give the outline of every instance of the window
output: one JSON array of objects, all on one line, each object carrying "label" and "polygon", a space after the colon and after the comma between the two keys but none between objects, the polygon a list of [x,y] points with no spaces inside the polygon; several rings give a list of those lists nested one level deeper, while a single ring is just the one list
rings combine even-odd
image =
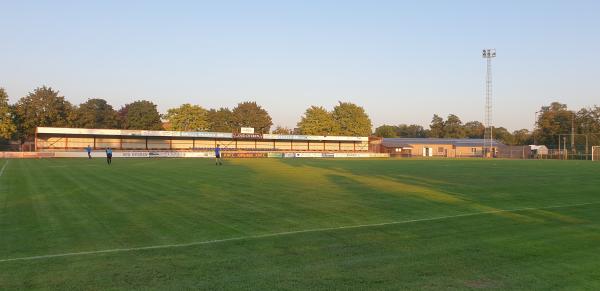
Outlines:
[{"label": "window", "polygon": [[444,153],[444,147],[438,147],[438,153]]},{"label": "window", "polygon": [[471,148],[471,152],[474,153],[478,152],[477,151],[477,149],[478,148],[475,147]]}]

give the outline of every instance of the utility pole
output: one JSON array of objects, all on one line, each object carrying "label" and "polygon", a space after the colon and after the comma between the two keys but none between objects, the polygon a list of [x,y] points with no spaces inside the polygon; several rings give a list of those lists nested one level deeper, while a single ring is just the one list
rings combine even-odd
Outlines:
[{"label": "utility pole", "polygon": [[568,153],[566,149],[566,137],[563,137],[563,149],[565,149],[564,152],[564,159],[567,160],[568,158]]},{"label": "utility pole", "polygon": [[562,159],[561,144],[561,137],[559,133],[558,138],[558,159]]},{"label": "utility pole", "polygon": [[585,148],[586,146],[585,150],[586,158],[584,159],[588,160],[589,159],[588,154],[589,154],[588,149],[589,144],[588,141],[588,134],[585,134],[586,141],[585,141],[586,143]]},{"label": "utility pole", "polygon": [[574,124],[575,114],[576,113],[572,112],[572,119],[571,136],[571,150],[573,154],[576,154],[575,142],[574,137],[575,139],[575,133]]},{"label": "utility pole", "polygon": [[542,113],[542,110],[540,110],[535,112],[534,123],[534,127],[532,132],[533,140],[533,144],[536,145],[537,145],[536,138],[536,133],[538,126],[538,113]]}]

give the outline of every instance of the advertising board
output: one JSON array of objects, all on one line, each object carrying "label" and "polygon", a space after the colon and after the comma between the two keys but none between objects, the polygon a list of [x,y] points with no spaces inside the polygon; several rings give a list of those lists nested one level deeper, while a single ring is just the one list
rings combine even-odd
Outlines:
[{"label": "advertising board", "polygon": [[54,153],[52,152],[0,152],[0,158],[49,158],[54,157]]},{"label": "advertising board", "polygon": [[223,158],[266,158],[268,153],[264,152],[265,153],[258,152],[223,152],[222,155]]},{"label": "advertising board", "polygon": [[184,155],[187,158],[207,158],[214,157],[214,153],[210,152],[185,152]]},{"label": "advertising board", "polygon": [[138,152],[119,152],[119,157],[130,158],[145,158],[149,157],[149,152],[145,151],[142,151]]},{"label": "advertising board", "polygon": [[171,158],[180,158],[185,157],[185,152],[167,151],[151,151],[147,154],[152,158],[152,157]]},{"label": "advertising board", "polygon": [[234,138],[232,139],[249,139],[253,140],[258,139],[263,139],[263,135],[259,133],[233,133],[232,137]]},{"label": "advertising board", "polygon": [[368,158],[385,157],[389,157],[389,154],[385,153],[334,153],[334,157],[337,158]]},{"label": "advertising board", "polygon": [[240,132],[244,134],[253,134],[255,133],[255,129],[251,127],[241,127]]},{"label": "advertising board", "polygon": [[313,152],[309,153],[295,153],[295,157],[300,158],[321,158],[323,157],[323,153],[316,153]]}]

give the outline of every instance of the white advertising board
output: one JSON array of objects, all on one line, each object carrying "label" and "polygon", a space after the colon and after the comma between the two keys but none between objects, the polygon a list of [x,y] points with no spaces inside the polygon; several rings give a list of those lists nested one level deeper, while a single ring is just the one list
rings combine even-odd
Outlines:
[{"label": "white advertising board", "polygon": [[314,153],[295,153],[295,157],[300,158],[321,158],[323,157],[323,153],[316,153],[312,152]]},{"label": "white advertising board", "polygon": [[249,134],[253,134],[255,133],[255,129],[251,127],[241,127],[240,132],[240,133]]},{"label": "white advertising board", "polygon": [[368,158],[385,157],[389,157],[389,154],[385,153],[334,153],[334,157],[337,158]]},{"label": "white advertising board", "polygon": [[[188,152],[166,151],[113,151],[113,158],[147,158],[151,157],[170,158],[209,158],[215,155],[211,152]],[[87,158],[87,152],[62,152],[58,151],[53,153],[53,157],[66,158]],[[105,158],[106,156],[105,152],[100,150],[92,151],[92,158]]]},{"label": "white advertising board", "polygon": [[[231,157],[255,157],[250,154],[256,155],[260,154],[266,157],[304,158],[378,158],[389,157],[388,153],[358,153],[304,152],[288,152],[284,153],[278,152],[244,153],[230,154]],[[113,151],[113,157],[116,158],[202,158],[214,158],[214,152],[189,152],[167,151]],[[55,152],[31,152],[33,153],[19,152],[14,153],[6,152],[0,157],[8,158],[12,157],[16,158],[37,157],[78,158],[87,158],[87,153],[84,151],[57,151]],[[92,152],[92,158],[105,158],[107,154],[102,150],[97,150]],[[28,154],[32,156],[23,156]]]},{"label": "white advertising board", "polygon": [[[125,152],[113,151],[113,158],[145,158],[149,157],[148,152]],[[54,157],[61,158],[86,158],[88,157],[86,152],[62,152],[58,151],[54,153]],[[106,156],[105,152],[99,150],[97,151],[93,151],[90,155],[94,158],[105,158]]]},{"label": "white advertising board", "polygon": [[154,158],[154,157],[167,158],[177,158],[184,157],[185,152],[166,151],[151,151],[147,154],[149,154],[149,157]]},{"label": "white advertising board", "polygon": [[135,152],[115,152],[115,154],[118,153],[119,155],[114,157],[134,158],[145,158],[149,157],[149,152],[141,151],[137,151]]},{"label": "white advertising board", "polygon": [[214,153],[210,152],[185,152],[184,155],[184,157],[189,158],[209,158],[214,157]]},{"label": "white advertising board", "polygon": [[[61,158],[88,158],[87,153],[82,151],[83,152],[54,152],[54,157]],[[105,157],[105,156],[104,152],[92,152],[92,157],[97,158]]]},{"label": "white advertising board", "polygon": [[334,153],[334,157],[337,158],[346,158],[355,157],[359,158],[364,157],[370,157],[368,153]]}]

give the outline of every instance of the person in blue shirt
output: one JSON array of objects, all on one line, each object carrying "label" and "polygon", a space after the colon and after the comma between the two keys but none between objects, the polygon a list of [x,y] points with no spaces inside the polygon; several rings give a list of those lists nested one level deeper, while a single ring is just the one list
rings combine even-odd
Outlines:
[{"label": "person in blue shirt", "polygon": [[219,144],[218,143],[215,149],[215,165],[222,165],[221,158],[221,149]]},{"label": "person in blue shirt", "polygon": [[92,157],[91,155],[92,149],[90,145],[89,144],[86,148],[87,156],[88,154],[88,159],[91,159]]},{"label": "person in blue shirt", "polygon": [[106,147],[106,151],[107,163],[110,165],[112,162],[112,150],[109,146],[107,149]]}]

